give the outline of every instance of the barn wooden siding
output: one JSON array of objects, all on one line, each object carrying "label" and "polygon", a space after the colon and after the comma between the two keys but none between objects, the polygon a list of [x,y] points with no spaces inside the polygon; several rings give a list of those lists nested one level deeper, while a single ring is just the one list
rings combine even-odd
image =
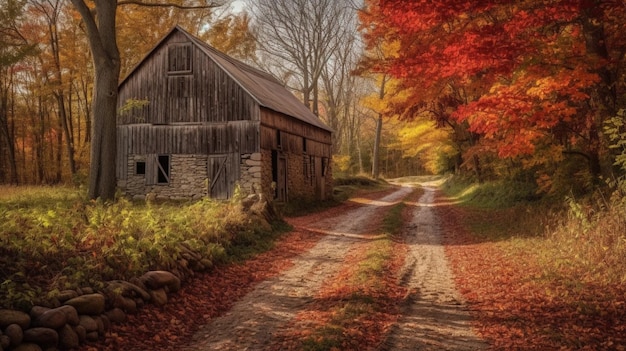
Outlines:
[{"label": "barn wooden siding", "polygon": [[[131,100],[138,100],[147,102],[119,114],[118,125],[140,123],[165,124],[172,123],[225,122],[247,120],[259,120],[259,107],[256,101],[236,82],[182,33],[178,32],[174,34],[153,51],[130,76],[126,78],[119,91],[118,107],[119,111]],[[184,61],[183,63],[175,61],[174,56]]]},{"label": "barn wooden siding", "polygon": [[[263,108],[261,110],[261,148],[271,150],[275,150],[279,149],[285,152],[300,154],[304,153],[315,156],[331,158],[332,148],[332,136],[329,131],[319,128],[290,117],[278,112]],[[280,147],[278,144],[279,138],[277,134],[280,130]],[[306,139],[306,153],[305,151],[303,139]]]},{"label": "barn wooden siding", "polygon": [[128,172],[128,164],[127,160],[129,155],[166,154],[189,154],[204,155],[237,153],[242,154],[258,152],[260,140],[259,129],[259,122],[251,121],[236,122],[217,124],[196,124],[162,125],[140,124],[118,126],[117,179],[126,179]]}]

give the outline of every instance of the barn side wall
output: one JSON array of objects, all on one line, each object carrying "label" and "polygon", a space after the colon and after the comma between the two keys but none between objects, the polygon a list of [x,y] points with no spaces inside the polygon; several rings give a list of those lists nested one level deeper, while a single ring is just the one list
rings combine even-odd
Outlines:
[{"label": "barn side wall", "polygon": [[331,132],[305,123],[268,109],[262,108],[261,113],[260,145],[261,149],[263,169],[262,177],[263,191],[267,196],[276,197],[276,169],[275,158],[284,158],[286,162],[286,186],[287,200],[328,199],[332,197],[332,161]]}]

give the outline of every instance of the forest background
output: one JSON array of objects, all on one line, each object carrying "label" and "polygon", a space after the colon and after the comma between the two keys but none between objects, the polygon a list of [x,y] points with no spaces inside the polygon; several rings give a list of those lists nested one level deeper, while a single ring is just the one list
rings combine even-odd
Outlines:
[{"label": "forest background", "polygon": [[[285,83],[316,114],[334,130],[334,173],[339,174],[368,174],[390,178],[405,175],[456,172],[480,181],[501,179],[530,184],[539,194],[586,194],[608,183],[615,189],[624,173],[626,133],[624,125],[626,39],[621,35],[626,17],[624,2],[579,0],[474,2],[468,1],[398,1],[264,0],[213,3],[205,8],[184,11],[180,6],[207,5],[206,1],[168,1],[169,7],[155,1],[118,1],[116,24],[122,79],[176,23],[227,54],[268,71]],[[65,0],[0,0],[0,184],[85,184],[88,175],[92,120],[93,64],[85,27],[72,2]]]}]

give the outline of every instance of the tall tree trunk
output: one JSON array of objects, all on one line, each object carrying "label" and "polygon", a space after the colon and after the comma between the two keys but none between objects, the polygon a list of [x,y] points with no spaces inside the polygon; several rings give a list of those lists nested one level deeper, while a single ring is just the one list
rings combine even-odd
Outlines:
[{"label": "tall tree trunk", "polygon": [[6,144],[7,148],[8,160],[10,172],[9,173],[9,183],[17,185],[18,183],[18,176],[16,159],[15,152],[14,136],[9,127],[8,120],[9,111],[8,108],[8,95],[3,88],[2,94],[0,102],[0,132]]},{"label": "tall tree trunk", "polygon": [[594,178],[598,179],[603,172],[603,168],[609,168],[613,160],[602,160],[600,155],[604,154],[608,155],[606,143],[603,139],[602,128],[603,130],[605,120],[616,115],[616,104],[617,98],[615,85],[615,80],[608,64],[611,60],[606,45],[606,39],[604,31],[603,15],[603,9],[599,6],[595,5],[591,6],[583,11],[583,33],[585,40],[586,53],[591,57],[592,62],[598,62],[595,71],[598,75],[600,79],[591,93],[591,99],[594,124],[589,133],[589,143],[588,147],[589,159],[589,169]]},{"label": "tall tree trunk", "polygon": [[83,0],[71,0],[80,14],[86,26],[90,47],[92,53],[95,71],[94,92],[92,104],[93,116],[91,134],[89,186],[88,193],[89,198],[94,199],[110,200],[114,199],[116,186],[116,122],[117,88],[120,72],[120,57],[117,45],[115,24],[116,23],[117,0],[95,0],[95,16]]},{"label": "tall tree trunk", "polygon": [[[383,117],[382,113],[379,113],[376,125],[376,131],[374,147],[373,153],[372,168],[372,176],[374,179],[378,179],[380,174],[379,166],[380,152],[380,146],[382,133],[383,121],[382,117]],[[388,77],[383,76],[381,82],[379,93],[379,98],[381,101],[384,99],[386,92],[385,90]]]},{"label": "tall tree trunk", "polygon": [[376,125],[376,130],[374,146],[373,150],[372,171],[372,176],[374,179],[378,179],[380,174],[379,165],[380,161],[380,147],[382,131],[383,120],[382,119],[382,114],[379,114]]},{"label": "tall tree trunk", "polygon": [[54,94],[57,100],[59,119],[61,126],[63,134],[65,137],[65,146],[68,157],[69,166],[70,172],[72,176],[76,173],[75,158],[74,153],[73,138],[68,123],[68,118],[67,113],[65,107],[65,101],[64,94],[61,90]]}]

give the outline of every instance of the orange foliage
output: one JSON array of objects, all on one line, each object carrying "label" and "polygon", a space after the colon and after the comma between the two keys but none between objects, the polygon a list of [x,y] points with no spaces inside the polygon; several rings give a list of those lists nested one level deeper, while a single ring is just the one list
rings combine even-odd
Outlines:
[{"label": "orange foliage", "polygon": [[[363,66],[372,71],[390,74],[399,80],[407,98],[395,103],[396,110],[404,112],[405,117],[414,118],[422,111],[429,111],[442,124],[467,123],[469,132],[481,137],[493,152],[503,159],[535,155],[538,145],[555,144],[590,155],[601,153],[597,135],[604,121],[619,102],[615,98],[626,89],[619,75],[624,62],[623,55],[626,43],[619,33],[626,23],[626,8],[619,2],[595,2],[575,0],[481,2],[448,0],[436,1],[369,0],[361,17],[364,35],[371,48],[383,41],[398,42],[397,56],[367,59]],[[481,141],[469,146],[485,149]]]}]

